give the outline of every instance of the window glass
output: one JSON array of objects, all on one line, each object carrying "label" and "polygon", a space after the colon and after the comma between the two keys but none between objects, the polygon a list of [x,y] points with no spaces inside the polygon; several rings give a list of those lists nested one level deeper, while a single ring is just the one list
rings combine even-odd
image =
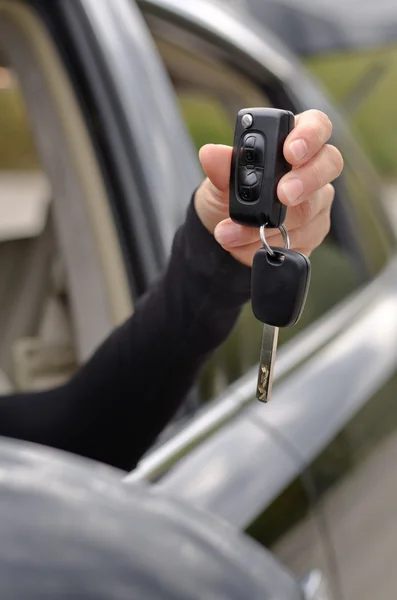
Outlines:
[{"label": "window glass", "polygon": [[397,44],[381,48],[343,52],[337,52],[308,59],[307,64],[309,68],[322,82],[348,119],[357,138],[362,144],[381,174],[392,183],[397,176],[397,115],[395,109],[395,92],[397,85]]},{"label": "window glass", "polygon": [[[156,33],[155,38],[180,102],[180,108],[197,149],[206,143],[215,143],[232,144],[236,113],[244,106],[272,106],[269,98],[249,80],[214,58],[179,47],[171,41]],[[357,288],[360,280],[351,257],[329,238],[312,256],[312,281],[304,315],[296,327],[281,331],[280,344],[283,344]],[[211,398],[245,373],[247,368],[256,364],[258,360],[262,331],[261,325],[252,315],[251,306],[246,306],[234,331],[225,344],[217,351],[204,370],[201,380],[201,395],[203,402]]]},{"label": "window glass", "polygon": [[41,167],[18,82],[11,69],[0,65],[0,302],[0,393],[48,388],[65,381],[77,367],[69,317],[69,306],[63,267],[51,215],[51,190],[47,179]]},{"label": "window glass", "polygon": [[[395,206],[397,169],[397,118],[394,108],[394,91],[397,85],[397,44],[380,47],[336,52],[308,58],[307,65],[313,74],[321,81],[350,126],[358,142],[370,158],[380,177],[376,190],[370,190],[370,179],[365,182],[365,172],[361,178],[358,169],[355,177],[346,172],[347,185],[354,201],[363,236],[366,240],[365,250],[371,264],[372,272],[376,273],[384,265],[390,254],[390,246],[395,246],[393,231],[395,232],[397,223]],[[374,230],[381,222],[378,209],[379,201],[381,196],[388,214],[388,223],[383,223],[382,231]]]}]

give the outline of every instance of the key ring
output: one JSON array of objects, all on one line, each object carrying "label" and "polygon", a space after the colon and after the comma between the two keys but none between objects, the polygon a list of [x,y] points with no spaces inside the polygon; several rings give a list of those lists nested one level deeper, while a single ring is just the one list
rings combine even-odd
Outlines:
[{"label": "key ring", "polygon": [[[262,225],[260,228],[260,238],[265,249],[272,257],[276,256],[275,252],[272,249],[268,244],[266,239],[265,232],[266,225]],[[284,241],[284,245],[285,249],[290,249],[290,240],[289,236],[288,231],[284,224],[278,228],[282,235]]]}]

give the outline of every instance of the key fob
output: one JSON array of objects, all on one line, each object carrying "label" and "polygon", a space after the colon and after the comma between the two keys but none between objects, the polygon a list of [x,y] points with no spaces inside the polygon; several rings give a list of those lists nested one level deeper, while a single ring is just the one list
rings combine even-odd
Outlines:
[{"label": "key fob", "polygon": [[283,150],[284,142],[296,123],[293,112],[269,108],[250,108],[241,110],[238,114],[236,123],[231,170],[229,211],[231,219],[236,222],[244,225],[256,227],[266,224],[270,227],[276,228],[283,224],[286,214],[286,206],[279,201],[277,195],[277,187],[281,178],[292,169],[284,157]]},{"label": "key fob", "polygon": [[253,261],[251,287],[252,309],[256,318],[262,322],[275,327],[290,327],[296,324],[300,318],[304,308],[309,288],[311,271],[310,260],[304,255],[295,251],[279,248],[272,248],[274,256],[270,255],[266,249],[262,248],[255,253]]}]

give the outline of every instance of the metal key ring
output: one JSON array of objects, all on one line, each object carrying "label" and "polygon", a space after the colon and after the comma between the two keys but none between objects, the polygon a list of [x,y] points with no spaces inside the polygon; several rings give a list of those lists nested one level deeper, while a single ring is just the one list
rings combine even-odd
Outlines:
[{"label": "metal key ring", "polygon": [[[260,238],[264,247],[269,254],[274,257],[275,253],[272,249],[268,244],[266,239],[265,232],[266,225],[262,225],[260,228]],[[282,235],[284,241],[284,245],[285,249],[290,249],[290,240],[289,236],[288,231],[284,224],[278,228],[280,231]]]}]

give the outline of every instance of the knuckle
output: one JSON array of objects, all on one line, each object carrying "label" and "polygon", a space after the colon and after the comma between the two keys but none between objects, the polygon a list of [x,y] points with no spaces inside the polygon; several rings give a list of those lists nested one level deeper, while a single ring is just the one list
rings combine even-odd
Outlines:
[{"label": "knuckle", "polygon": [[317,213],[321,213],[324,210],[330,210],[334,200],[335,194],[335,187],[330,183],[327,184],[317,192],[318,204],[318,208]]},{"label": "knuckle", "polygon": [[330,137],[332,133],[333,128],[332,123],[327,115],[323,112],[314,108],[311,112],[311,114],[313,121],[313,127],[316,133],[320,140],[322,140],[326,137]]},{"label": "knuckle", "polygon": [[290,232],[290,236],[291,246],[294,248],[303,247],[307,242],[305,232],[305,228],[303,227],[299,227]]},{"label": "knuckle", "polygon": [[321,223],[320,227],[318,229],[320,239],[319,240],[319,244],[322,242],[329,233],[331,228],[331,214],[329,209],[323,211],[320,215]]},{"label": "knuckle", "polygon": [[327,236],[330,231],[331,227],[331,214],[330,210],[327,210],[325,216],[325,227],[326,234]]},{"label": "knuckle", "polygon": [[342,172],[344,165],[344,161],[342,155],[338,149],[334,146],[332,145],[328,145],[327,147],[330,158],[332,162],[332,164],[337,174],[336,177],[338,177]]},{"label": "knuckle", "polygon": [[317,190],[321,189],[326,183],[325,179],[324,170],[325,172],[324,166],[325,166],[323,161],[318,160],[313,163],[311,173],[311,179],[312,187]]},{"label": "knuckle", "polygon": [[330,183],[325,186],[326,201],[327,200],[330,206],[333,202],[335,197],[335,187]]},{"label": "knuckle", "polygon": [[296,219],[298,227],[300,227],[306,223],[310,222],[313,218],[315,214],[315,209],[314,202],[312,198],[310,198],[295,207],[297,216]]},{"label": "knuckle", "polygon": [[292,248],[302,248],[306,250],[303,253],[309,256],[311,252],[321,244],[327,236],[331,227],[331,218],[330,209],[327,208],[319,214],[310,226],[306,224],[295,229],[290,233]]}]

